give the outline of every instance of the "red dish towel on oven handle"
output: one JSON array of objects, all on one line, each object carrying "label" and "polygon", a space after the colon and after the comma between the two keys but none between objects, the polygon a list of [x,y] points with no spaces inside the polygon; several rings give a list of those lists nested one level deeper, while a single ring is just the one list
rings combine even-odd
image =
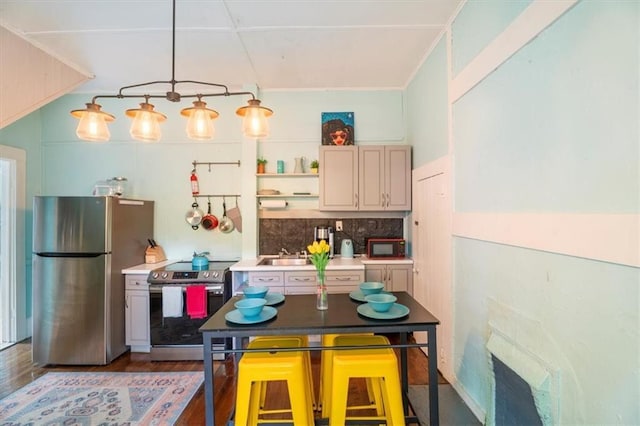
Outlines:
[{"label": "red dish towel on oven handle", "polygon": [[187,313],[191,319],[203,318],[207,317],[207,302],[206,287],[203,285],[193,285],[186,288],[186,299]]}]

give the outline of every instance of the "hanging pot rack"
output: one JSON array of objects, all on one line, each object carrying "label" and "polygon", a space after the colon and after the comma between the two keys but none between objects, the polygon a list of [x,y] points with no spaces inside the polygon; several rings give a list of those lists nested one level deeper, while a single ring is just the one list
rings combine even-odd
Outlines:
[{"label": "hanging pot rack", "polygon": [[241,197],[241,194],[198,194],[197,195],[193,195],[191,196],[195,199],[200,198],[236,198]]},{"label": "hanging pot rack", "polygon": [[208,171],[211,172],[211,166],[214,165],[235,165],[239,167],[240,167],[241,163],[240,160],[229,162],[199,162],[194,160],[192,163],[194,171],[198,165],[207,165],[208,167]]}]

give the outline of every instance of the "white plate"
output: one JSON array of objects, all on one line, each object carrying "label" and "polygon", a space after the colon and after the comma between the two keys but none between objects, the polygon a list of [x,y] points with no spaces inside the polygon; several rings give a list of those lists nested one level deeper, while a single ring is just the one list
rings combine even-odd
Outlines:
[{"label": "white plate", "polygon": [[389,311],[385,312],[378,312],[374,310],[369,303],[358,305],[357,312],[362,315],[369,318],[376,319],[396,319],[401,318],[409,314],[409,308],[403,305],[396,303],[393,304]]},{"label": "white plate", "polygon": [[[361,290],[357,289],[349,293],[350,298],[357,301],[362,302],[366,302],[365,296],[363,292]],[[386,291],[382,291],[382,292],[378,294],[388,294],[390,293]]]},{"label": "white plate", "polygon": [[277,309],[270,306],[264,306],[264,307],[260,314],[254,317],[246,317],[240,313],[237,309],[229,312],[225,315],[225,319],[231,323],[240,324],[254,324],[264,322],[269,320],[274,317],[277,313]]}]

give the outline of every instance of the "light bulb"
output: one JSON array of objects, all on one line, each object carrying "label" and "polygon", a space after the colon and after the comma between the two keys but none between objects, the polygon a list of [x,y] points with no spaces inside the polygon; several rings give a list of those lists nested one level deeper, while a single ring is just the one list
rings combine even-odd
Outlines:
[{"label": "light bulb", "polygon": [[76,135],[81,139],[89,141],[108,141],[110,137],[110,133],[107,124],[101,114],[93,112],[87,112],[80,120],[76,130]]},{"label": "light bulb", "polygon": [[72,115],[80,120],[76,130],[76,135],[81,139],[89,141],[108,141],[110,137],[110,133],[106,122],[114,122],[114,116],[100,110],[101,106],[93,102],[86,104],[86,109],[70,111]]},{"label": "light bulb", "polygon": [[154,106],[151,104],[145,102],[140,104],[140,109],[131,109],[126,111],[127,116],[132,117],[133,121],[130,130],[130,134],[132,138],[141,141],[147,141],[154,142],[159,140],[161,136],[160,122],[165,120],[166,116],[153,110]]},{"label": "light bulb", "polygon": [[187,135],[190,139],[199,140],[207,140],[213,138],[215,131],[213,123],[213,120],[218,117],[218,113],[216,111],[206,108],[206,103],[198,100],[193,102],[194,107],[186,108],[181,111],[181,115],[188,117],[186,129]]},{"label": "light bulb", "polygon": [[269,132],[269,127],[267,118],[273,114],[273,111],[260,105],[260,100],[254,99],[248,100],[248,106],[242,107],[237,110],[236,114],[243,117],[243,121],[242,125],[243,129],[243,134],[248,137],[259,138],[268,136]]}]

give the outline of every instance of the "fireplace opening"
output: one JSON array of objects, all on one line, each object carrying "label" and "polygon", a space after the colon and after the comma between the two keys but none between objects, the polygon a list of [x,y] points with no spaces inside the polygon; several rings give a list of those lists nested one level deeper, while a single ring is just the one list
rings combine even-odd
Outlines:
[{"label": "fireplace opening", "polygon": [[559,418],[558,395],[559,372],[547,362],[511,338],[494,330],[491,334],[487,344],[492,382],[491,401],[487,415],[486,426],[510,426],[514,425],[539,426],[550,426],[556,424]]},{"label": "fireplace opening", "polygon": [[492,360],[495,383],[495,409],[494,418],[496,426],[510,426],[515,425],[542,426],[543,424],[538,412],[530,385],[510,368],[496,357],[492,354]]}]

